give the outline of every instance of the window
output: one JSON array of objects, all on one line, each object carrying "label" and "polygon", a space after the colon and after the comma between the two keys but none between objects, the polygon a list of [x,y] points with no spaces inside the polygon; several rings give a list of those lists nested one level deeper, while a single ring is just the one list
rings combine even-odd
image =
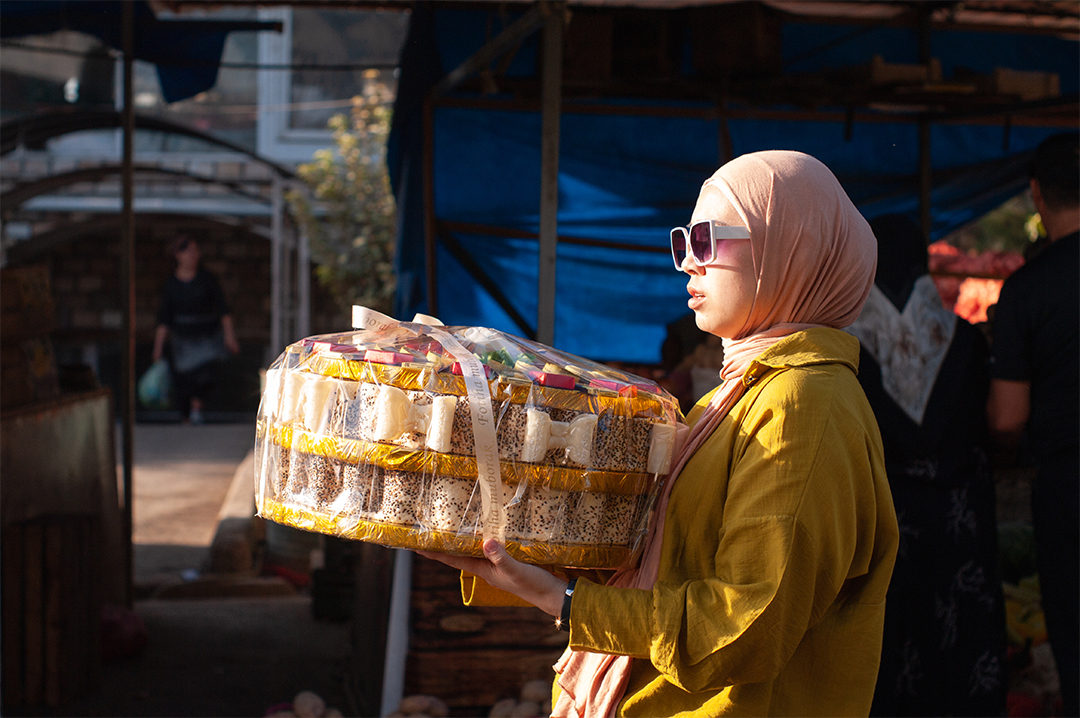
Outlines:
[{"label": "window", "polygon": [[389,10],[346,10],[294,7],[290,8],[267,8],[260,10],[260,19],[282,21],[286,29],[281,33],[261,33],[259,40],[260,63],[266,68],[260,71],[258,147],[260,153],[280,161],[299,162],[310,160],[314,151],[325,147],[331,142],[327,122],[333,115],[348,111],[352,97],[362,93],[366,82],[381,82],[394,91],[396,87],[396,68],[408,25],[408,12]]},{"label": "window", "polygon": [[[162,96],[155,66],[139,60],[134,63],[134,88],[133,98],[136,112],[157,116],[194,129],[254,152],[256,147],[258,73],[256,69],[259,33],[235,31],[227,35],[215,86],[188,99],[166,104]],[[220,148],[213,148],[195,139],[159,133],[140,133],[136,146],[136,152],[221,152]],[[225,20],[254,19],[254,10],[229,8],[210,13],[188,13],[179,17],[186,19],[212,19]],[[168,13],[160,12],[158,17],[169,18]]]}]

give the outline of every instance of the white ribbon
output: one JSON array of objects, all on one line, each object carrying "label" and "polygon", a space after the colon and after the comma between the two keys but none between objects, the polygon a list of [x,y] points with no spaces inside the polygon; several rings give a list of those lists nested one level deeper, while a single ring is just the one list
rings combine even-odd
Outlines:
[{"label": "white ribbon", "polygon": [[460,364],[470,406],[483,517],[483,539],[494,538],[501,542],[505,542],[505,523],[503,519],[501,472],[494,416],[485,368],[478,358],[462,346],[454,337],[442,330],[431,328],[430,333]]},{"label": "white ribbon", "polygon": [[672,460],[675,454],[674,447],[677,428],[675,424],[653,423],[650,432],[650,446],[647,464],[647,472],[654,474],[670,474]]},{"label": "white ribbon", "polygon": [[503,519],[501,470],[490,391],[484,367],[478,358],[466,349],[450,334],[430,324],[431,318],[418,315],[417,319],[423,323],[415,330],[390,317],[365,307],[353,306],[353,326],[358,329],[390,330],[400,328],[429,335],[437,341],[458,361],[466,387],[473,429],[483,521],[483,539],[493,538],[505,542],[505,523]]},{"label": "white ribbon", "polygon": [[554,421],[547,413],[531,408],[527,410],[525,437],[520,457],[522,461],[535,463],[541,461],[551,449],[566,448],[570,460],[580,465],[586,466],[590,465],[593,443],[598,417],[594,414],[580,414],[569,422]]},{"label": "white ribbon", "polygon": [[434,452],[448,453],[450,449],[451,432],[457,397],[449,396],[435,396],[431,404],[414,404],[402,389],[388,385],[381,385],[376,399],[375,412],[375,426],[372,438],[376,441],[390,441],[398,439],[403,433],[414,432],[426,436],[425,445]]}]

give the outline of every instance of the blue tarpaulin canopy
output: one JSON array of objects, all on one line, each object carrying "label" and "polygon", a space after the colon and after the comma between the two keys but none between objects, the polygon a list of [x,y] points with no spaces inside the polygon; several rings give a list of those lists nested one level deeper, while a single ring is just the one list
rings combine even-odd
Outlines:
[{"label": "blue tarpaulin canopy", "polygon": [[[1024,190],[1029,153],[1046,135],[1077,126],[1078,45],[1075,33],[1021,32],[1018,26],[965,26],[944,21],[904,22],[902,17],[859,19],[859,24],[787,12],[795,4],[807,9],[819,2],[674,6],[670,10],[598,3],[571,5],[566,29],[558,154],[558,247],[555,276],[553,345],[569,352],[603,360],[657,363],[667,324],[687,313],[685,278],[674,270],[667,247],[669,228],[687,223],[702,181],[729,157],[764,149],[800,149],[826,162],[867,218],[894,211],[929,220],[930,239],[938,239]],[[543,125],[538,89],[543,59],[539,32],[470,68],[466,61],[527,13],[436,4],[415,9],[403,54],[389,158],[400,213],[398,317],[434,312],[447,324],[487,326],[521,335],[534,335],[542,293],[538,270]],[[922,65],[929,74],[923,82],[873,81],[874,63],[881,72]],[[1004,86],[1004,76],[1059,84],[1035,98]],[[446,89],[448,72],[460,67],[481,71],[472,80]],[[728,53],[709,45],[757,36],[765,39]],[[828,3],[864,11],[871,3]],[[579,83],[587,64],[595,73]]]},{"label": "blue tarpaulin canopy", "polygon": [[[145,0],[125,0],[133,6],[134,25],[133,42],[134,58],[155,64],[163,97],[167,103],[182,100],[212,88],[216,82],[221,56],[228,33],[234,31],[280,29],[280,23],[249,21],[159,20]],[[121,2],[117,0],[7,0],[0,3],[0,38],[11,38],[47,34],[63,30],[77,31],[97,38],[106,46],[121,50],[123,43],[121,24]]]}]

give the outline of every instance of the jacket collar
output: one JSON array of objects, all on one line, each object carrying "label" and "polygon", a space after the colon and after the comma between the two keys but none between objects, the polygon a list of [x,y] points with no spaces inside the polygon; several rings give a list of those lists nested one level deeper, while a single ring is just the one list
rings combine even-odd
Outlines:
[{"label": "jacket collar", "polygon": [[743,383],[749,386],[772,370],[826,364],[844,364],[857,374],[859,361],[859,343],[857,339],[842,330],[823,327],[815,327],[789,335],[766,350],[753,361],[743,377]]}]

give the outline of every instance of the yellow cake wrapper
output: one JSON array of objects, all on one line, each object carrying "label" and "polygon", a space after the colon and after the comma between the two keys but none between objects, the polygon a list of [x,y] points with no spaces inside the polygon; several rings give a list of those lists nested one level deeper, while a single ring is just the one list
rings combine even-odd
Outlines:
[{"label": "yellow cake wrapper", "polygon": [[[315,434],[285,425],[266,426],[260,422],[261,435],[279,446],[303,453],[337,459],[347,463],[377,465],[383,468],[427,475],[440,475],[461,478],[477,478],[477,466],[475,457],[439,453],[392,445]],[[648,493],[656,480],[654,476],[647,473],[615,472],[531,464],[509,461],[501,461],[502,482],[510,484],[528,483],[541,485],[554,490],[587,491],[633,495]]]},{"label": "yellow cake wrapper", "polygon": [[[333,515],[308,508],[289,505],[263,496],[259,506],[259,515],[269,520],[299,529],[354,540],[366,541],[390,547],[438,552],[462,556],[483,557],[481,535],[461,535],[414,526],[403,526],[369,521],[346,515]],[[517,560],[536,565],[569,566],[585,568],[603,568],[621,565],[630,557],[628,546],[578,545],[532,542],[510,539],[505,542],[506,551]]]}]

